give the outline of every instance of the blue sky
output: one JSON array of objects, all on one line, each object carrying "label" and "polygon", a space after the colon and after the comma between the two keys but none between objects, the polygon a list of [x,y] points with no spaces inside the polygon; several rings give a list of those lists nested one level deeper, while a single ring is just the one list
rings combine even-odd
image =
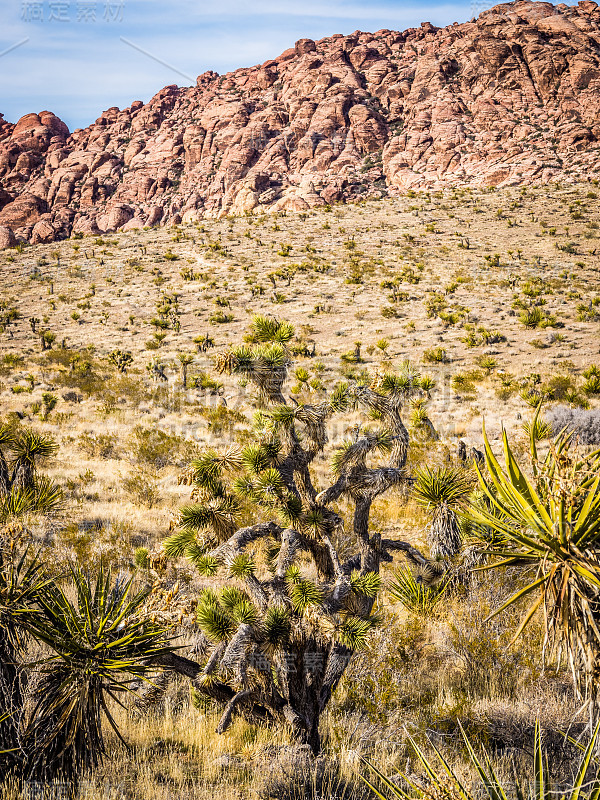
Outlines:
[{"label": "blue sky", "polygon": [[398,0],[295,0],[122,0],[40,0],[0,0],[0,110],[6,119],[13,122],[26,113],[49,109],[63,119],[71,130],[91,124],[109,106],[127,107],[135,99],[146,101],[166,84],[192,85],[197,75],[211,68],[222,74],[238,67],[254,65],[276,56],[303,36],[316,39],[336,33],[350,33],[356,30],[373,31],[385,28],[402,30],[427,20],[437,25],[466,21],[493,2],[470,0],[459,2],[402,2]]}]

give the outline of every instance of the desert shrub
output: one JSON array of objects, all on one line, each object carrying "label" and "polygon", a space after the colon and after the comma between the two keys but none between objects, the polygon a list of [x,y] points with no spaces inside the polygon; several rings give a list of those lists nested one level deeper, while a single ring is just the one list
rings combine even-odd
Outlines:
[{"label": "desert shrub", "polygon": [[83,452],[90,457],[106,459],[117,457],[117,440],[115,436],[111,434],[101,434],[90,431],[86,431],[78,437],[78,445]]},{"label": "desert shrub", "polygon": [[223,388],[223,383],[217,380],[207,373],[201,370],[199,373],[191,375],[188,381],[189,387],[193,389],[199,389],[212,392],[210,393],[219,393]]},{"label": "desert shrub", "polygon": [[552,428],[552,432],[555,436],[564,428],[576,435],[581,443],[585,445],[600,445],[600,409],[593,409],[587,410],[578,408],[574,409],[563,405],[547,410],[546,417]]},{"label": "desert shrub", "polygon": [[372,795],[366,784],[356,776],[349,774],[334,760],[322,758],[313,761],[306,748],[283,747],[273,761],[267,766],[257,789],[258,800],[324,800],[330,798],[337,800],[368,800]]},{"label": "desert shrub", "polygon": [[86,568],[92,570],[99,567],[101,563],[109,563],[114,566],[125,566],[129,564],[131,555],[131,546],[130,541],[134,531],[132,523],[115,520],[105,520],[97,518],[70,523],[58,533],[58,541],[64,549],[66,557],[86,565]]},{"label": "desert shrub", "polygon": [[449,360],[445,349],[441,347],[426,349],[423,354],[423,361],[426,363],[445,363]]},{"label": "desert shrub", "polygon": [[434,649],[428,646],[430,642],[429,628],[424,620],[413,615],[401,623],[397,617],[391,616],[385,626],[373,632],[361,659],[352,660],[343,678],[334,699],[334,708],[337,713],[359,713],[375,724],[390,725],[405,718],[407,711],[425,709],[433,702],[436,696],[436,673],[439,667],[439,658]]},{"label": "desert shrub", "polygon": [[208,423],[208,428],[214,435],[220,435],[223,433],[231,433],[234,429],[236,423],[246,422],[246,417],[240,412],[234,409],[229,409],[223,405],[216,408],[208,408],[202,409],[200,413],[205,417]]},{"label": "desert shrub", "polygon": [[137,426],[129,438],[128,444],[131,457],[133,461],[141,465],[145,465],[160,469],[168,465],[176,465],[180,466],[188,462],[195,454],[195,445],[182,437],[169,434],[159,429],[149,429]]},{"label": "desert shrub", "polygon": [[159,502],[160,498],[160,493],[158,483],[157,470],[147,466],[135,466],[130,474],[123,479],[122,484],[124,490],[135,504],[151,508]]}]

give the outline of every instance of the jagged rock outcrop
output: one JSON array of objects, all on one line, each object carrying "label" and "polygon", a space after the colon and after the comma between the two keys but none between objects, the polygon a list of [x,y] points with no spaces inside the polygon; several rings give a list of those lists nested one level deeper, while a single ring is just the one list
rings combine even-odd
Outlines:
[{"label": "jagged rock outcrop", "polygon": [[600,8],[589,0],[572,7],[520,0],[485,11],[476,20],[439,29],[428,23],[401,33],[388,30],[332,36],[317,42],[305,38],[274,60],[222,76],[210,71],[198,77],[196,87],[166,86],[146,104],[136,100],[128,109],[109,108],[87,129],[69,133],[64,123],[48,111],[26,116],[13,125],[0,118],[0,228],[9,228],[21,241],[50,241],[76,232],[97,233],[210,216],[289,209],[299,211],[328,203],[411,189],[470,184],[479,186],[584,179],[600,170]]}]

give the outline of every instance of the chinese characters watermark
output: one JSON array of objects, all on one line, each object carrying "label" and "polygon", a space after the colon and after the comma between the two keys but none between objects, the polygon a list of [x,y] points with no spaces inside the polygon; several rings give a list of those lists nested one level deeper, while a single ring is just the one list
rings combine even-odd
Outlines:
[{"label": "chinese characters watermark", "polygon": [[21,19],[26,22],[33,23],[68,23],[72,22],[86,24],[99,22],[112,23],[121,23],[124,19],[125,2],[99,2],[95,0],[47,0],[43,3],[36,0],[22,0],[21,7]]}]

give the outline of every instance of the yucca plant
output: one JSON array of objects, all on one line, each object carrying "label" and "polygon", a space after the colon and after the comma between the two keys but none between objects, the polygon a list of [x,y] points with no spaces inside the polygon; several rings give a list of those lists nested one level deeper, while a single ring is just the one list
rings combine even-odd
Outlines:
[{"label": "yucca plant", "polygon": [[25,777],[30,780],[47,781],[57,778],[75,785],[84,774],[101,763],[105,753],[104,720],[120,735],[111,711],[111,702],[120,703],[120,697],[130,689],[132,679],[150,681],[153,669],[149,662],[171,653],[164,630],[147,620],[143,609],[149,590],[132,594],[131,589],[133,578],[113,580],[109,570],[101,567],[95,579],[73,566],[70,578],[77,597],[71,602],[65,588],[54,582],[47,585],[37,599],[41,613],[28,621],[27,629],[53,652],[38,665],[40,676],[33,690],[33,710],[21,738],[27,757],[24,766]]},{"label": "yucca plant", "polygon": [[433,559],[442,559],[456,555],[461,550],[462,538],[458,511],[465,502],[472,489],[472,482],[468,474],[463,468],[442,466],[433,468],[425,467],[417,471],[413,488],[414,498],[432,515],[427,530],[427,539]]},{"label": "yucca plant", "polygon": [[388,587],[388,593],[403,605],[407,610],[416,615],[425,617],[434,616],[440,603],[444,597],[448,584],[439,570],[435,569],[435,565],[420,567],[401,567],[394,572],[394,578]]},{"label": "yucca plant", "polygon": [[11,450],[14,444],[15,435],[11,427],[5,424],[0,426],[0,499],[5,496],[10,492],[11,484],[11,477],[6,456],[6,452]]},{"label": "yucca plant", "polygon": [[52,437],[26,428],[15,436],[11,446],[13,457],[12,487],[21,490],[31,490],[35,488],[36,471],[39,461],[53,456],[58,449],[58,445]]},{"label": "yucca plant", "polygon": [[20,517],[30,513],[49,514],[57,511],[63,507],[64,497],[62,489],[45,476],[37,478],[34,488],[22,489],[12,487],[9,494],[0,497],[0,522],[5,522],[11,518]]},{"label": "yucca plant", "polygon": [[571,786],[553,785],[543,747],[543,737],[540,725],[536,723],[533,746],[533,763],[529,778],[525,780],[516,778],[509,782],[501,780],[494,768],[491,757],[485,748],[480,756],[461,725],[460,730],[470,765],[473,769],[477,780],[467,781],[457,773],[433,742],[428,741],[435,754],[435,760],[429,757],[409,733],[407,737],[423,773],[422,779],[400,772],[398,780],[391,781],[373,764],[360,757],[368,772],[360,776],[379,800],[414,800],[418,799],[435,800],[441,797],[451,800],[480,800],[484,792],[490,800],[550,800],[596,800],[600,795],[600,772],[594,754],[598,738],[598,725],[594,731],[578,762],[572,765],[574,777]]},{"label": "yucca plant", "polygon": [[26,551],[18,555],[8,549],[4,551],[0,548],[0,716],[4,717],[4,722],[0,726],[0,751],[8,751],[6,761],[10,762],[17,754],[15,750],[18,740],[17,732],[24,703],[24,696],[27,674],[21,670],[28,638],[28,629],[40,612],[36,604],[48,583],[43,574],[39,560]]},{"label": "yucca plant", "polygon": [[507,434],[503,432],[504,468],[500,465],[492,450],[484,429],[486,472],[477,467],[480,485],[488,504],[478,504],[470,509],[471,517],[500,535],[489,551],[500,559],[491,566],[522,566],[527,577],[526,585],[510,598],[495,614],[527,597],[531,601],[515,635],[516,639],[540,609],[543,613],[548,635],[558,656],[565,656],[571,669],[577,694],[589,705],[591,720],[597,719],[600,708],[600,563],[598,547],[600,538],[600,451],[582,454],[570,435],[561,434],[552,442],[545,457],[539,457],[535,435],[530,438],[530,473],[529,478],[518,464],[509,445]]},{"label": "yucca plant", "polygon": [[[197,623],[211,643],[205,662],[190,669],[190,661],[171,657],[170,666],[193,678],[196,689],[221,703],[224,709],[218,731],[225,731],[238,713],[257,723],[287,723],[295,740],[309,744],[316,753],[320,749],[319,720],[352,655],[365,646],[371,628],[379,622],[373,606],[380,587],[380,562],[391,560],[395,551],[405,552],[415,563],[427,564],[427,560],[407,543],[386,539],[368,529],[371,506],[376,497],[406,480],[408,433],[401,418],[401,407],[418,385],[418,375],[406,366],[397,374],[387,374],[371,386],[339,384],[326,399],[315,405],[288,403],[284,395],[290,360],[286,344],[294,334],[289,323],[256,317],[246,338],[251,346],[233,348],[217,362],[220,370],[244,375],[260,389],[265,406],[255,415],[251,442],[240,450],[206,451],[191,464],[182,481],[191,485],[193,503],[182,508],[176,529],[162,544],[168,557],[186,557],[202,575],[209,576],[223,587],[219,592],[203,592],[197,608]],[[379,426],[362,428],[333,452],[331,484],[319,492],[310,465],[326,451],[328,419],[355,406],[361,406]],[[344,534],[342,519],[330,506],[344,496],[353,508],[350,534]]]}]

